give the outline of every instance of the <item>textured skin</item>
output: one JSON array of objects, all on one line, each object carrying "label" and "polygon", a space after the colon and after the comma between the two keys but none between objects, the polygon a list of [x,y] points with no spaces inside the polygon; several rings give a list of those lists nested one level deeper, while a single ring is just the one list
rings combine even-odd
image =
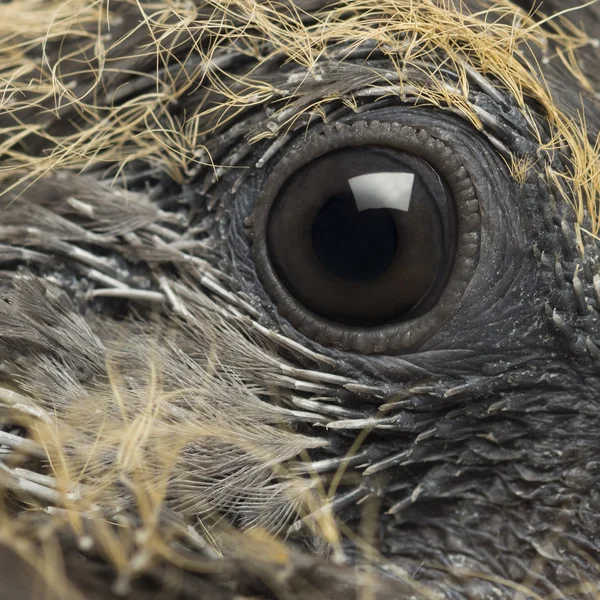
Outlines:
[{"label": "textured skin", "polygon": [[[206,167],[181,184],[157,167],[134,163],[126,168],[129,192],[97,166],[82,175],[61,172],[3,195],[1,258],[4,265],[0,310],[0,357],[5,377],[32,398],[36,407],[61,418],[87,399],[110,391],[107,361],[126,366],[131,390],[143,389],[149,354],[162,366],[161,383],[167,392],[181,388],[202,390],[213,367],[218,376],[201,398],[175,402],[165,436],[174,436],[190,422],[225,423],[245,441],[196,441],[185,447],[170,488],[166,508],[190,524],[200,515],[222,514],[239,529],[257,525],[281,534],[298,516],[287,510],[290,494],[264,463],[293,464],[302,452],[309,452],[314,468],[328,478],[363,430],[368,432],[333,503],[340,520],[359,528],[367,509],[377,513],[371,534],[382,557],[368,582],[351,564],[365,559],[348,538],[345,566],[326,561],[323,540],[297,526],[282,564],[262,557],[265,548],[220,559],[196,548],[182,569],[159,557],[126,576],[128,587],[120,588],[108,553],[89,554],[77,549],[76,534],[60,532],[67,577],[86,599],[117,598],[119,590],[130,590],[130,598],[260,598],[365,597],[365,589],[378,598],[426,597],[428,593],[454,599],[530,597],[576,598],[600,589],[600,458],[600,287],[597,242],[585,235],[583,249],[578,246],[576,214],[546,179],[543,160],[530,167],[523,181],[514,181],[493,139],[512,155],[536,155],[539,146],[507,93],[505,106],[474,84],[473,103],[489,115],[482,132],[448,111],[387,101],[356,113],[340,105],[329,124],[312,124],[311,135],[321,135],[337,124],[399,123],[424,130],[448,145],[469,173],[478,199],[473,253],[459,258],[465,270],[473,269],[451,314],[417,342],[405,343],[401,353],[341,350],[305,337],[277,312],[254,267],[251,239],[253,206],[280,159],[303,148],[297,133],[275,148],[272,140],[249,144],[245,136],[263,126],[266,114],[256,109],[204,140],[216,165],[235,155],[238,164],[261,165],[240,177],[235,169],[225,170],[217,182]],[[599,93],[582,89],[558,59],[542,66],[559,108],[574,116],[583,104],[590,139],[597,139],[600,128]],[[42,596],[28,566],[7,546],[0,553],[0,600]],[[353,85],[361,72],[352,61],[341,64],[323,59],[323,79],[308,82],[304,102]],[[160,306],[92,295],[113,283],[162,294]],[[128,40],[119,69],[105,87],[119,90],[129,72],[152,68],[132,50],[144,40]],[[58,117],[35,109],[20,119],[42,121],[48,131],[65,132],[77,121],[76,110],[67,106]],[[596,90],[600,90],[600,50],[589,44],[579,51],[579,64]],[[600,9],[596,4],[570,16],[593,37],[600,38]],[[256,76],[281,88],[295,69],[266,67]],[[203,98],[200,91],[183,99],[172,111],[178,115]],[[95,418],[91,416],[77,443],[89,448]],[[43,155],[44,139],[32,137],[26,152]],[[543,3],[547,14],[579,3]],[[264,444],[265,456],[258,457],[243,444]],[[426,587],[427,591],[402,581],[405,572]],[[185,242],[199,242],[187,258],[181,251]],[[372,56],[369,66],[385,70],[385,60]],[[95,210],[87,214],[71,202],[72,197]],[[135,514],[134,502],[126,495],[118,500]],[[35,280],[13,278],[14,273],[39,275]],[[238,54],[240,73],[249,70]],[[108,496],[109,515],[117,502]],[[541,128],[547,115],[537,114]]]}]

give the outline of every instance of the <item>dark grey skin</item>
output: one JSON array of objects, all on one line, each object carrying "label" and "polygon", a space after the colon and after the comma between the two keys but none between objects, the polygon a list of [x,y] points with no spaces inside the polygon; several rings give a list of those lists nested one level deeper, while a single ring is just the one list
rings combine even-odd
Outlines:
[{"label": "dark grey skin", "polygon": [[[245,301],[259,324],[308,349],[304,354],[283,345],[277,352],[295,368],[330,373],[334,378],[300,388],[298,410],[327,415],[316,423],[300,416],[291,423],[298,433],[327,439],[329,447],[310,451],[312,466],[297,467],[331,477],[361,431],[369,430],[333,503],[338,519],[358,528],[366,505],[377,511],[375,545],[380,554],[372,590],[382,598],[426,597],[399,577],[404,571],[429,590],[449,599],[518,598],[513,582],[544,598],[586,598],[583,581],[600,590],[600,432],[600,274],[598,242],[586,235],[578,248],[575,212],[543,176],[547,160],[566,170],[562,156],[538,156],[538,147],[510,96],[484,81],[472,81],[472,102],[486,114],[482,133],[453,112],[386,99],[371,106],[366,99],[357,113],[336,104],[327,121],[310,124],[310,141],[348,136],[356,146],[381,138],[425,132],[420,145],[443,143],[468,173],[477,201],[472,213],[459,215],[461,240],[449,288],[434,309],[412,325],[386,326],[344,337],[339,331],[306,324],[280,296],[267,263],[264,237],[265,203],[276,188],[277,169],[291,168],[309,151],[302,124],[276,148],[272,140],[249,145],[244,136],[259,129],[266,119],[262,107],[249,111],[205,141],[216,164],[262,164],[240,175],[234,168],[214,183],[210,169],[201,169],[182,186],[157,169],[135,163],[127,169],[128,186],[151,200],[136,232],[150,223],[168,224],[179,236],[193,223],[208,248],[202,258],[226,275],[226,287]],[[159,268],[174,282],[189,275],[183,266],[142,235],[141,250],[122,242],[109,245],[49,222],[46,213],[31,216],[31,206],[40,205],[92,232],[98,223],[115,226],[116,216],[76,220],[64,205],[69,197],[103,205],[95,180],[112,178],[98,168],[81,179],[57,175],[24,190],[16,203],[5,201],[5,224],[15,226],[29,218],[45,235],[34,240],[21,233],[2,241],[3,269],[49,276],[64,295],[53,297],[43,288],[28,287],[6,276],[1,293],[6,305],[0,310],[0,355],[8,375],[23,383],[23,372],[34,373],[25,391],[58,393],[59,379],[44,372],[43,357],[61,358],[69,374],[85,387],[106,376],[103,355],[102,323],[129,318],[136,323],[181,318],[175,307],[160,314],[129,301],[89,300],[90,289],[102,288],[60,244],[73,243],[107,259],[110,276],[138,288],[162,291],[153,275]],[[361,594],[352,564],[364,561],[359,549],[346,540],[347,564],[340,566],[311,555],[319,543],[297,525],[288,541],[298,552],[291,575],[282,577],[248,560],[223,561],[218,575],[195,575],[161,564],[132,583],[135,598],[150,598],[159,585],[177,598],[233,598],[235,594],[294,599],[313,597],[315,587],[326,597]],[[583,104],[591,141],[600,132],[600,101],[554,61],[544,66],[544,74],[562,111],[575,115]],[[112,598],[112,572],[100,559],[92,563],[65,537],[64,544],[69,576],[88,598]],[[22,566],[10,567],[8,550],[0,564],[0,600],[24,597],[30,576]],[[323,78],[331,89],[353,88],[366,57],[358,55],[342,66],[323,61]],[[598,91],[600,87],[600,52],[588,45],[580,50],[580,66]],[[600,38],[600,8],[595,4],[571,16],[592,37]],[[73,314],[82,315],[95,335],[60,338],[48,330],[67,328]],[[539,158],[521,183],[514,180],[505,161],[510,155]],[[264,69],[261,78],[283,87],[295,68]],[[47,127],[60,132],[73,117],[67,108],[58,120],[48,115]],[[307,82],[306,101],[324,95],[323,82]],[[555,1],[543,4],[546,14],[579,3]],[[45,309],[51,313],[42,336],[28,320],[41,323]],[[45,142],[31,138],[27,152],[42,154]],[[200,99],[194,94],[173,108],[174,115]],[[372,55],[368,67],[385,70],[385,60]],[[243,528],[245,516],[232,510],[229,520]],[[240,70],[245,73],[247,59],[236,56]],[[542,130],[547,115],[535,116]],[[336,401],[320,404],[323,393]],[[118,77],[109,87],[119,89]],[[208,342],[198,341],[202,353]]]}]

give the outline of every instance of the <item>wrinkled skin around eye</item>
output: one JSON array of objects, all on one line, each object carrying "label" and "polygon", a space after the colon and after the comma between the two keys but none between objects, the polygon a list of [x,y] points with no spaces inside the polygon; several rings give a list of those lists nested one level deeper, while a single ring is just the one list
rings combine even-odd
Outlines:
[{"label": "wrinkled skin around eye", "polygon": [[[113,3],[107,7],[2,5],[2,91],[0,145],[3,156],[0,226],[0,600],[28,597],[151,598],[159,591],[169,598],[388,598],[582,598],[597,592],[600,575],[600,276],[597,244],[600,10],[596,5],[546,20],[574,3],[545,2],[543,12],[527,21],[528,2],[495,6],[483,2],[451,3],[364,0],[345,7],[313,0],[274,7],[269,4]],[[326,147],[346,136],[357,145],[399,144],[433,163],[455,195],[458,237],[452,271],[438,303],[412,321],[352,329],[308,314],[269,271],[263,227],[267,200],[315,147]]]}]

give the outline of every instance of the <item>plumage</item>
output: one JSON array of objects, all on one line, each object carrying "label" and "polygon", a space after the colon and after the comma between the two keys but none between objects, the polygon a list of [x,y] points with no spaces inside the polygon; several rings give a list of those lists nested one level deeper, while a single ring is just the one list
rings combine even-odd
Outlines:
[{"label": "plumage", "polygon": [[[4,496],[0,521],[0,599],[31,598],[304,598],[313,597],[576,598],[599,594],[598,405],[600,347],[598,245],[599,15],[597,5],[545,3],[531,16],[532,3],[361,0],[351,3],[319,2],[36,2],[14,0],[1,6],[0,184],[0,487]],[[467,197],[461,251],[454,273],[465,280],[437,327],[379,339],[300,324],[275,301],[256,265],[257,206],[277,169],[293,164],[311,140],[397,131],[403,125],[420,145],[433,148]]]}]

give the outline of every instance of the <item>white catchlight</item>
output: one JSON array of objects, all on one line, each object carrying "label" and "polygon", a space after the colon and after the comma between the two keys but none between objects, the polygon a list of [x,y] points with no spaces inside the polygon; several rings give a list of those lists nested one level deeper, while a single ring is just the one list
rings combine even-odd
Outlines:
[{"label": "white catchlight", "polygon": [[348,181],[356,201],[358,212],[370,209],[385,208],[405,211],[409,210],[415,175],[410,173],[384,172],[378,172],[357,176],[349,179]]}]

